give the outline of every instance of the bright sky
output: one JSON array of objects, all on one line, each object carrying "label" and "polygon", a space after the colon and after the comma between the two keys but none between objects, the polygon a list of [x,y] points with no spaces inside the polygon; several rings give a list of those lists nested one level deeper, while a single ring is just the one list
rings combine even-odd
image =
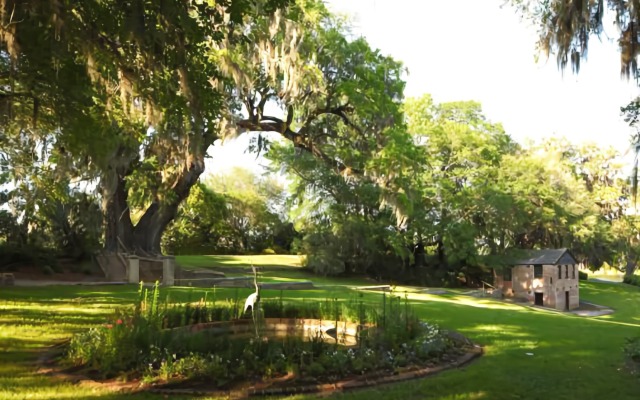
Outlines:
[{"label": "bright sky", "polygon": [[[619,74],[619,55],[612,39],[618,36],[613,26],[606,30],[601,40],[591,39],[589,59],[582,64],[580,74],[575,76],[570,70],[560,73],[554,58],[535,60],[536,28],[522,22],[511,7],[500,7],[506,0],[459,0],[453,1],[429,0],[328,0],[329,7],[336,12],[351,15],[355,26],[354,34],[366,37],[371,46],[404,62],[409,71],[406,93],[408,97],[430,93],[437,102],[475,100],[481,103],[487,117],[494,122],[501,122],[509,134],[518,141],[555,135],[568,137],[572,142],[593,141],[626,151],[631,131],[622,120],[619,109],[640,93],[635,83],[622,80]],[[254,165],[255,156],[243,155],[246,139],[210,150],[214,158],[209,166],[211,172],[225,165]]]}]

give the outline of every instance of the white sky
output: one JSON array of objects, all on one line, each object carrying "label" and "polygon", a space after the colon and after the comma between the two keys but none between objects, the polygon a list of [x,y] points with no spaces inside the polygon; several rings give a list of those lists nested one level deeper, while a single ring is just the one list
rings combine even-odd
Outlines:
[{"label": "white sky", "polygon": [[[614,27],[607,28],[600,42],[594,37],[590,44],[589,59],[582,63],[579,76],[568,70],[561,74],[554,58],[535,60],[536,27],[529,26],[509,7],[500,7],[506,0],[329,0],[329,7],[336,12],[351,15],[355,27],[354,34],[366,37],[371,46],[403,62],[408,69],[406,97],[430,93],[437,102],[475,100],[481,102],[486,116],[494,122],[501,122],[512,137],[521,142],[528,137],[565,136],[573,142],[590,141],[626,150],[632,130],[622,120],[619,109],[639,94],[637,84],[620,79],[619,56],[612,38],[618,37]],[[247,140],[240,139],[212,149],[209,171],[214,173],[228,165],[255,165],[255,156],[243,154]]]}]

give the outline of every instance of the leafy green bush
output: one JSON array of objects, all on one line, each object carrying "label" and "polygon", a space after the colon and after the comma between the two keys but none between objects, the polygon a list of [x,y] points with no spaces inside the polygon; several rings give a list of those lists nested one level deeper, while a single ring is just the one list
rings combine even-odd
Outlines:
[{"label": "leafy green bush", "polygon": [[42,267],[42,273],[46,275],[53,275],[55,272],[51,266],[47,265],[46,265]]},{"label": "leafy green bush", "polygon": [[67,357],[74,365],[87,365],[100,371],[104,377],[112,376],[119,372],[139,368],[152,362],[153,348],[163,348],[162,339],[166,336],[161,330],[162,321],[158,299],[159,295],[159,288],[157,283],[151,295],[140,286],[139,294],[140,300],[133,312],[125,310],[117,312],[112,322],[77,335],[72,338],[68,348]]},{"label": "leafy green bush", "polygon": [[588,280],[588,274],[586,272],[582,271],[578,271],[579,280]]},{"label": "leafy green bush", "polygon": [[640,337],[633,338],[628,338],[623,350],[626,356],[630,359],[635,362],[640,363]]},{"label": "leafy green bush", "polygon": [[150,376],[156,376],[164,380],[168,380],[172,378],[184,378],[189,379],[204,376],[214,377],[223,375],[225,369],[222,364],[224,360],[220,357],[215,355],[203,356],[203,355],[191,353],[184,357],[177,359],[177,355],[173,354],[162,361],[160,366],[156,371],[151,366],[148,372]]},{"label": "leafy green bush", "polygon": [[12,270],[18,270],[22,265],[29,266],[33,265],[38,266],[43,266],[47,265],[54,271],[59,270],[59,265],[56,252],[50,249],[29,245],[19,245],[9,242],[0,244],[0,266],[6,266]]},{"label": "leafy green bush", "polygon": [[636,286],[640,286],[640,277],[639,275],[635,275],[627,276],[625,275],[622,282]]},{"label": "leafy green bush", "polygon": [[321,275],[334,275],[343,273],[346,269],[344,261],[337,257],[335,253],[329,250],[328,251],[318,250],[312,254],[308,254],[306,258],[305,267],[310,269],[315,273]]},{"label": "leafy green bush", "polygon": [[151,327],[142,320],[132,320],[126,323],[121,319],[117,319],[114,323],[91,329],[73,337],[69,345],[68,358],[71,362],[77,365],[86,365],[101,372],[104,377],[110,377],[121,371],[126,371],[146,365],[149,360],[148,353],[139,349],[150,348],[159,336],[158,330],[150,329]]},{"label": "leafy green bush", "polygon": [[271,248],[274,252],[276,254],[290,254],[290,251],[283,247],[276,244],[274,244]]}]

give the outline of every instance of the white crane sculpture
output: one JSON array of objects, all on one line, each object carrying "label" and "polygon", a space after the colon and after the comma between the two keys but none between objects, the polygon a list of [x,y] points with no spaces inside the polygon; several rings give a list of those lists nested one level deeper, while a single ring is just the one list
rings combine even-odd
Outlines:
[{"label": "white crane sculpture", "polygon": [[245,302],[243,314],[247,312],[247,311],[251,306],[252,315],[255,319],[256,311],[256,307],[260,299],[259,287],[257,283],[257,272],[256,268],[252,265],[252,269],[254,274],[254,284],[256,291],[248,296]]}]

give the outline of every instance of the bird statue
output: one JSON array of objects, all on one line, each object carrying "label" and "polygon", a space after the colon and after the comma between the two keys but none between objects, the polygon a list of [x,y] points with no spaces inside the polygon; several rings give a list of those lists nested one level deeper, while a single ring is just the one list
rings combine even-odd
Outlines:
[{"label": "bird statue", "polygon": [[256,307],[260,299],[259,287],[257,283],[257,272],[256,268],[252,265],[252,269],[254,274],[254,284],[256,291],[248,296],[245,302],[243,314],[247,312],[250,306],[254,317],[256,312]]}]

